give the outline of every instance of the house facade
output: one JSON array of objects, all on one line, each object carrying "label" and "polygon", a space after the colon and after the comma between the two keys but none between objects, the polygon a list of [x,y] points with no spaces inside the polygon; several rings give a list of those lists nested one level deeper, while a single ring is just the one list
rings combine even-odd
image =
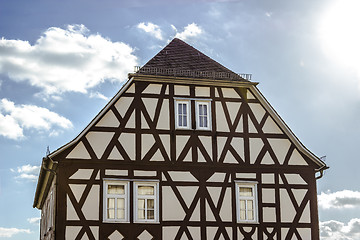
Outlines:
[{"label": "house facade", "polygon": [[319,240],[319,234],[316,180],[328,166],[302,145],[256,87],[257,83],[250,81],[248,76],[236,74],[179,39],[174,39],[143,67],[129,75],[129,79],[118,93],[83,131],[75,139],[44,158],[34,199],[34,207],[41,209],[42,214],[40,239],[93,240],[137,239],[141,240],[160,239],[288,239]]}]

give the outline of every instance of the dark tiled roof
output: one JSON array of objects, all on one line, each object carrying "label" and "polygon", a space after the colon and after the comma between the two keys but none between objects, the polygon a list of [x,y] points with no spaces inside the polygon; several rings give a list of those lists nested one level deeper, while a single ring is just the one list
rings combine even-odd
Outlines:
[{"label": "dark tiled roof", "polygon": [[137,73],[149,75],[160,75],[171,76],[190,77],[203,78],[224,79],[228,79],[244,81],[248,81],[241,75],[235,73],[194,48],[183,41],[179,39],[175,38],[169,44],[137,71]]}]

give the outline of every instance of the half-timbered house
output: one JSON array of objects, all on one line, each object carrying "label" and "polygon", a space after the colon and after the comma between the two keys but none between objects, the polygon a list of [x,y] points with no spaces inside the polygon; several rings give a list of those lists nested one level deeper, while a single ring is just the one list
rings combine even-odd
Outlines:
[{"label": "half-timbered house", "polygon": [[136,70],[116,95],[75,139],[47,156],[43,159],[33,206],[41,210],[41,239],[71,240],[160,239],[292,239],[319,240],[316,180],[327,166],[300,142],[259,91],[249,75],[236,74],[179,39],[174,39],[144,66]]}]

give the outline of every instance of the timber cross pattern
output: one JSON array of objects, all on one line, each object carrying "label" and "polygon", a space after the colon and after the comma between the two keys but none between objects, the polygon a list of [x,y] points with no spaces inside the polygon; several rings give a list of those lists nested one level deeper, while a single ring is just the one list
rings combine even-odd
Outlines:
[{"label": "timber cross pattern", "polygon": [[[250,90],[236,87],[198,86],[190,84],[152,83],[141,81],[133,81],[130,86],[78,142],[58,155],[59,160],[58,187],[58,205],[56,211],[56,222],[64,224],[57,225],[57,239],[140,239],[318,239],[316,192],[314,170],[316,166],[292,141],[282,130]],[[153,180],[159,181],[159,221],[155,223],[134,223],[134,211],[129,211],[129,222],[125,223],[104,222],[104,204],[103,191],[104,179]],[[175,99],[189,99],[191,106],[191,125],[195,126],[196,119],[195,108],[195,99],[205,99],[210,101],[211,116],[210,129],[206,131],[200,131],[193,129],[177,129],[175,123]],[[245,223],[237,222],[236,181],[257,182],[257,205],[258,217],[257,222]],[[130,204],[134,201],[134,194],[130,194]],[[134,186],[130,184],[130,193],[132,193]]]}]

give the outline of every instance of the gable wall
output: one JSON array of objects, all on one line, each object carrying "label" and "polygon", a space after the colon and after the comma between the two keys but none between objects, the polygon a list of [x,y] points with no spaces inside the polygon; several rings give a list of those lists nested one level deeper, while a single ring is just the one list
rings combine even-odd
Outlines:
[{"label": "gable wall", "polygon": [[[149,235],[157,239],[259,239],[290,239],[296,236],[305,239],[318,239],[317,221],[316,190],[313,165],[295,146],[250,92],[237,88],[135,82],[76,145],[72,147],[60,162],[59,202],[65,203],[58,212],[58,222],[65,222],[57,228],[60,239],[103,239],[107,237],[123,236],[132,239]],[[102,217],[103,196],[103,181],[105,179],[155,179],[160,181],[160,224],[119,224],[103,223]],[[211,130],[207,131],[175,129],[174,102],[176,98],[193,99],[211,99]],[[258,183],[259,224],[236,224],[235,181],[250,181]]]}]

